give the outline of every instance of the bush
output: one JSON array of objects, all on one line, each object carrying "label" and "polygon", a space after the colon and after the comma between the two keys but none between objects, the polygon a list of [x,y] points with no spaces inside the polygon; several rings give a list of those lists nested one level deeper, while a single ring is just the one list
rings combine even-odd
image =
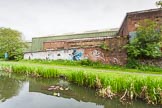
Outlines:
[{"label": "bush", "polygon": [[88,59],[84,60],[82,60],[80,61],[80,65],[85,66],[101,66],[101,63],[99,62],[94,62]]},{"label": "bush", "polygon": [[136,32],[136,36],[131,40],[129,44],[124,47],[127,49],[128,56],[132,58],[158,58],[162,56],[162,53],[160,49],[161,45],[160,47],[160,43],[162,40],[161,29],[157,23],[150,20],[144,20],[144,21],[139,23],[140,26],[137,28]]},{"label": "bush", "polygon": [[137,69],[141,66],[140,65],[139,61],[131,58],[128,58],[126,66],[126,68]]}]

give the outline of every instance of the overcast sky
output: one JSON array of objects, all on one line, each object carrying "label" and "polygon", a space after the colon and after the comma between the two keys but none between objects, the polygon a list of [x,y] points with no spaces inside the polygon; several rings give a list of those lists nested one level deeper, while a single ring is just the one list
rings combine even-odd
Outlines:
[{"label": "overcast sky", "polygon": [[156,8],[155,3],[158,0],[0,0],[0,27],[7,27],[18,30],[18,31],[22,32],[25,37],[26,40],[31,40],[33,36],[34,37],[43,36],[54,34],[60,34],[72,32],[79,32],[99,29],[103,29],[116,28],[120,27],[121,24],[126,14],[126,12]]}]

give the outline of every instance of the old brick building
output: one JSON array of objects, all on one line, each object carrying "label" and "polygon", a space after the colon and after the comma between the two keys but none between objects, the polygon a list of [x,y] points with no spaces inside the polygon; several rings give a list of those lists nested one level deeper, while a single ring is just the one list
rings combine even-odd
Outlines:
[{"label": "old brick building", "polygon": [[74,39],[60,40],[45,42],[43,42],[43,50],[52,50],[67,49],[82,48],[96,47],[100,47],[103,43],[108,45],[109,42],[108,41],[113,37],[98,37],[96,38],[90,38]]},{"label": "old brick building", "polygon": [[[99,61],[103,63],[110,63],[112,64],[117,63],[121,65],[123,65],[126,61],[126,56],[127,58],[126,52],[123,48],[123,46],[127,44],[127,40],[126,37],[114,36],[116,37],[106,37],[88,38],[79,39],[61,40],[48,42],[44,42],[43,45],[44,52],[45,51],[51,51],[50,55],[54,54],[52,51],[56,50],[59,51],[65,50],[64,51],[62,54],[61,52],[56,55],[55,58],[59,56],[60,59],[60,56],[64,56],[66,58],[71,58],[66,56],[73,56],[73,52],[74,50],[83,54],[79,57],[82,59],[89,59],[93,61]],[[68,53],[70,55],[64,55]]]},{"label": "old brick building", "polygon": [[119,30],[114,29],[103,31],[95,31],[80,33],[69,34],[52,36],[42,37],[37,37],[32,39],[32,43],[30,43],[30,47],[28,51],[27,49],[24,55],[24,59],[42,59],[55,60],[59,59],[70,60],[76,60],[89,59],[93,61],[100,61],[104,63],[113,64],[120,64],[122,65],[126,63],[127,57],[126,51],[122,48],[128,43],[128,36],[132,37],[131,36],[131,34],[135,32],[138,25],[139,21],[144,21],[142,20],[149,19],[155,21],[159,24],[161,24],[162,22],[162,10],[160,9],[149,9],[151,10],[147,10],[132,12],[127,13],[125,18]]},{"label": "old brick building", "polygon": [[136,29],[138,26],[139,21],[141,21],[147,19],[155,21],[159,24],[162,24],[162,9],[158,8],[159,9],[153,9],[140,11],[132,12],[127,13],[127,14],[119,30],[118,35],[121,36],[127,36],[132,32],[136,31]]},{"label": "old brick building", "polygon": [[78,60],[89,59],[93,61],[99,61],[103,63],[115,64],[119,64],[121,65],[125,64],[126,60],[127,57],[126,52],[122,47],[127,43],[127,39],[125,37],[121,37],[116,35],[117,31],[116,29],[111,30],[101,31],[84,32],[82,33],[64,35],[47,37],[41,37],[33,38],[31,47],[30,48],[24,55],[24,59],[41,59],[56,60],[60,59],[69,60]]}]

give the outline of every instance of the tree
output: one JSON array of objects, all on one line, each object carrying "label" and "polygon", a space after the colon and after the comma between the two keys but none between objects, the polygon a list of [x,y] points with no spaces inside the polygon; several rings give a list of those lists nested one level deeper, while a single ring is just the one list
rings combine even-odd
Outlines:
[{"label": "tree", "polygon": [[162,30],[160,26],[156,23],[150,20],[144,20],[139,23],[139,27],[138,27],[136,32],[136,36],[129,44],[125,46],[127,50],[128,54],[129,57],[134,58],[156,58],[161,57],[162,53],[161,55],[160,43],[162,39],[161,30]]},{"label": "tree", "polygon": [[159,8],[162,8],[162,0],[158,1],[157,0],[156,5],[161,7]]},{"label": "tree", "polygon": [[13,60],[17,59],[22,58],[23,54],[23,51],[25,47],[27,47],[25,43],[25,42],[22,41],[21,34],[19,31],[8,28],[5,28],[1,27],[0,30],[0,55],[3,56],[4,56],[5,52],[6,53],[8,54],[8,58],[9,60]]}]

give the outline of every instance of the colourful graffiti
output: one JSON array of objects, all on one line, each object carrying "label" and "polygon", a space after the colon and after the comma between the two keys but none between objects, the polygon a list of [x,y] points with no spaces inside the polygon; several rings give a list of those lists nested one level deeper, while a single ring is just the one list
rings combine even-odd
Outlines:
[{"label": "colourful graffiti", "polygon": [[72,57],[73,55],[72,60],[81,60],[81,58],[83,54],[83,53],[79,51],[78,52],[75,48],[72,53]]}]

